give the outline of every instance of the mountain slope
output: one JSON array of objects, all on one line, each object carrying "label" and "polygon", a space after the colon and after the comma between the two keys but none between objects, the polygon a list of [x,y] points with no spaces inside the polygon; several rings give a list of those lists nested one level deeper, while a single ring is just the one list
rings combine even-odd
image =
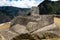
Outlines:
[{"label": "mountain slope", "polygon": [[60,14],[60,1],[54,1],[56,2],[52,1],[43,1],[42,3],[38,5],[40,12],[40,14]]},{"label": "mountain slope", "polygon": [[27,15],[30,10],[30,8],[20,8],[9,6],[0,6],[0,23],[8,22],[9,21],[15,17],[19,15],[25,16],[26,15]]}]

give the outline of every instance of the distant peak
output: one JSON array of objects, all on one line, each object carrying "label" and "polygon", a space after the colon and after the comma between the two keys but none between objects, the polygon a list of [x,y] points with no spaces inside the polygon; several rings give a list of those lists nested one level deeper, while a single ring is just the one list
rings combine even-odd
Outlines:
[{"label": "distant peak", "polygon": [[50,0],[53,1],[60,1],[58,0]]},{"label": "distant peak", "polygon": [[47,1],[60,1],[58,0],[44,0]]}]

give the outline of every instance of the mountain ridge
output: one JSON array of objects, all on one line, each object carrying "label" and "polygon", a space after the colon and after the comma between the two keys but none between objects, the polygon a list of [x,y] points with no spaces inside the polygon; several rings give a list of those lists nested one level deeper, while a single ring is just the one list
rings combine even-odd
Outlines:
[{"label": "mountain ridge", "polygon": [[3,19],[1,20],[0,21],[2,23],[6,21],[6,20],[10,21],[11,20],[15,17],[19,15],[25,16],[26,15],[27,15],[30,10],[30,8],[19,8],[11,6],[0,6],[0,19]]}]

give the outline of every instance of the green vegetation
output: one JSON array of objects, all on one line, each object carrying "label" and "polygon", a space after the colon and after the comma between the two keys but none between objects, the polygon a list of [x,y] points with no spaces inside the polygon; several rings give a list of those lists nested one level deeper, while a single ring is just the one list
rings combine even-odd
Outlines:
[{"label": "green vegetation", "polygon": [[39,6],[40,12],[42,14],[60,14],[60,1],[53,2],[51,1],[46,1],[42,2]]},{"label": "green vegetation", "polygon": [[0,6],[0,23],[9,22],[10,21],[15,17],[19,15],[23,15],[21,16],[27,15],[30,9],[31,8],[20,8],[9,6]]}]

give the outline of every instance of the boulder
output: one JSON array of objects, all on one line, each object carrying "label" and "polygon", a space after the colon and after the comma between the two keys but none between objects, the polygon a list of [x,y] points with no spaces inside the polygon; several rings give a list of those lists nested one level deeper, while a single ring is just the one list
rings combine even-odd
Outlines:
[{"label": "boulder", "polygon": [[[39,39],[43,39],[50,38],[60,37],[60,31],[56,26],[55,24],[51,24],[51,25],[43,27],[43,28],[37,30],[30,34],[36,35]],[[55,31],[55,29],[56,29],[56,30]]]},{"label": "boulder", "polygon": [[29,22],[26,27],[29,32],[32,32],[37,30],[38,28],[39,30],[38,23],[36,22]]},{"label": "boulder", "polygon": [[26,16],[18,16],[14,18],[11,22],[11,26],[18,24],[26,26],[28,22],[32,21],[33,22],[35,20],[31,20],[30,17]]},{"label": "boulder", "polygon": [[26,30],[26,27],[22,25],[18,24],[17,24],[13,26],[9,29],[19,34],[29,33],[28,32],[28,30]]},{"label": "boulder", "polygon": [[[38,33],[32,34],[37,36],[34,37],[37,37],[39,39],[43,39],[54,38],[60,38],[60,33],[59,33],[56,31],[43,31]],[[56,32],[56,33],[55,34],[55,32]]]},{"label": "boulder", "polygon": [[19,34],[16,34],[16,33],[9,30],[5,31],[1,31],[0,33],[3,37],[5,40],[10,40]]},{"label": "boulder", "polygon": [[46,26],[43,27],[33,32],[33,33],[37,33],[43,31],[54,30],[58,30],[57,26],[53,23],[53,24]]},{"label": "boulder", "polygon": [[40,28],[51,24],[55,22],[54,21],[53,15],[40,15],[40,20],[38,22],[38,26],[39,24]]}]

